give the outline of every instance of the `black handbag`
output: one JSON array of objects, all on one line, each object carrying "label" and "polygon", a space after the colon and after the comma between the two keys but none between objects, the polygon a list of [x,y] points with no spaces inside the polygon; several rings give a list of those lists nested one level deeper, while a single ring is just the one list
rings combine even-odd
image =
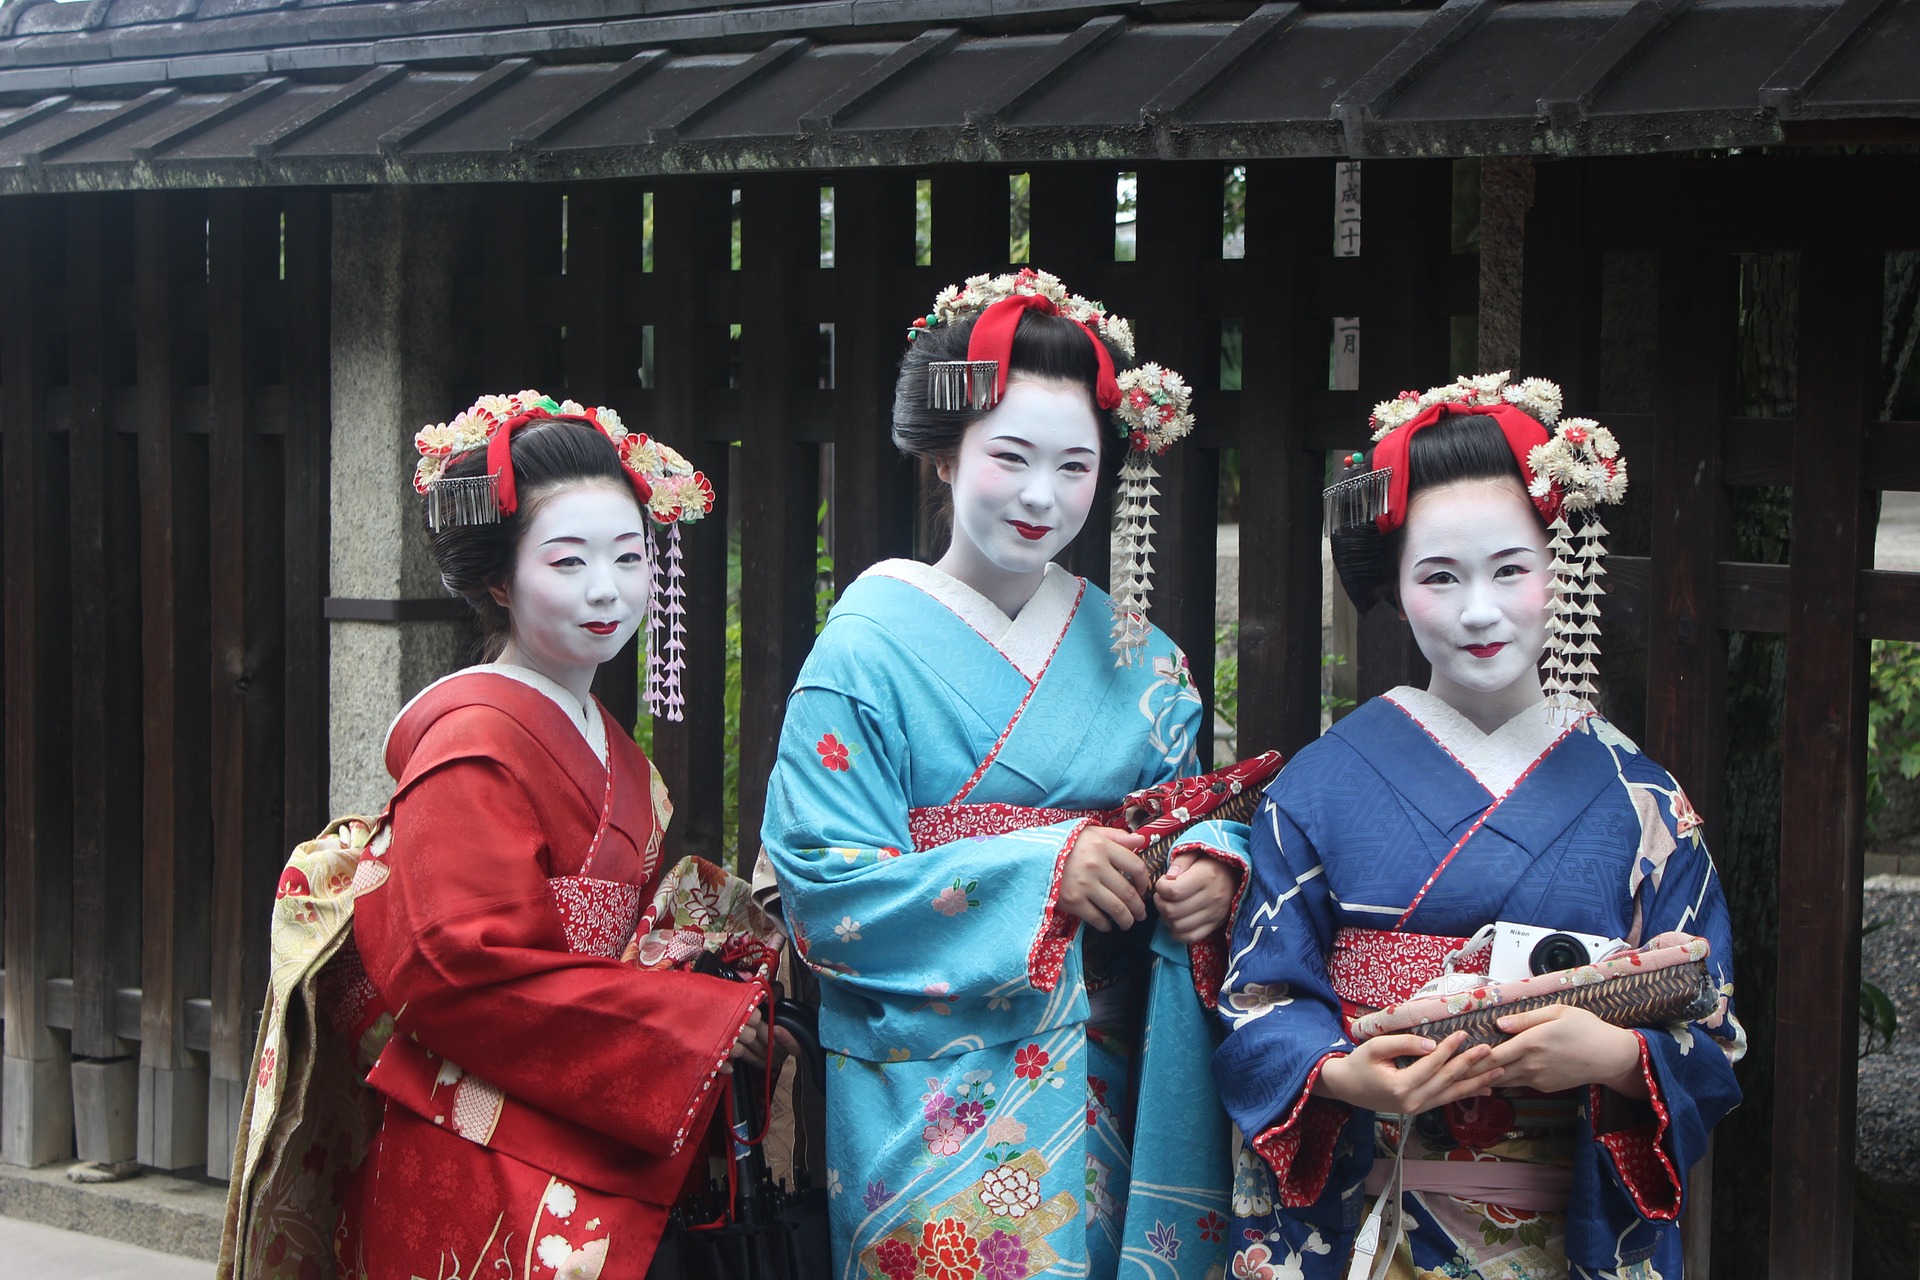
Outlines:
[{"label": "black handbag", "polygon": [[[773,1177],[760,1142],[739,1140],[742,1135],[765,1134],[764,1100],[770,1096],[766,1072],[742,1065],[732,1074],[731,1094],[736,1140],[730,1144],[730,1171],[727,1181],[713,1180],[705,1194],[674,1209],[646,1277],[650,1280],[811,1280],[831,1273],[827,1188],[816,1183],[803,1152],[796,1149],[796,1166],[791,1184]],[[818,1098],[824,1094],[825,1058],[818,1039],[816,1010],[782,998],[775,1003],[774,1025],[786,1030],[799,1047],[799,1067],[794,1077],[794,1111],[801,1114],[807,1088]]]}]

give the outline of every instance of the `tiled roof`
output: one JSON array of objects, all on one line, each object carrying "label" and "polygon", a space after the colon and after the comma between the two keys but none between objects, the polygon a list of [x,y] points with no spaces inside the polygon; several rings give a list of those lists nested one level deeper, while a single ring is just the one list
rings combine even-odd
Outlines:
[{"label": "tiled roof", "polygon": [[1619,154],[1818,141],[1920,140],[1920,0],[1448,0],[1442,5],[1149,3],[1091,4],[1051,0],[845,0],[727,5],[670,0],[7,0],[0,4],[0,191],[541,179],[743,169],[929,164],[949,160],[1228,158],[1303,155]]}]

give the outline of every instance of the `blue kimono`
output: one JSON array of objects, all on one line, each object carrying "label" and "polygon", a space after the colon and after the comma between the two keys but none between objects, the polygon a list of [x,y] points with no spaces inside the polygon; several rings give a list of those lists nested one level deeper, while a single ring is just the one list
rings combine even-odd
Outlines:
[{"label": "blue kimono", "polygon": [[[1740,1099],[1732,1068],[1746,1042],[1729,1004],[1733,989],[1728,911],[1694,811],[1674,779],[1600,716],[1558,724],[1542,702],[1486,735],[1430,693],[1402,687],[1365,704],[1292,760],[1272,784],[1251,828],[1251,883],[1237,915],[1219,1011],[1231,1031],[1213,1060],[1217,1083],[1236,1130],[1232,1277],[1344,1277],[1356,1232],[1390,1166],[1401,1128],[1309,1090],[1326,1058],[1352,1049],[1343,1015],[1393,1002],[1438,972],[1440,954],[1495,920],[1641,942],[1671,930],[1707,938],[1720,1007],[1704,1021],[1638,1032],[1651,1102],[1633,1102],[1596,1085],[1553,1096],[1512,1088],[1429,1112],[1407,1128],[1404,1162],[1410,1188],[1426,1173],[1427,1189],[1405,1193],[1402,1257],[1419,1277],[1678,1277],[1680,1270],[1679,1216],[1687,1171],[1705,1153],[1712,1128]],[[1510,1203],[1487,1191],[1459,1193],[1463,1173],[1516,1190]],[[1427,1162],[1512,1162],[1440,1167]]]},{"label": "blue kimono", "polygon": [[[1156,631],[1137,666],[1115,667],[1108,596],[1054,565],[1016,620],[939,569],[895,560],[872,568],[846,590],[817,640],[789,702],[762,835],[799,952],[822,978],[821,1040],[828,1049],[827,1148],[836,1277],[846,1280],[1015,1280],[1026,1275],[1200,1277],[1225,1265],[1229,1134],[1207,1070],[1216,1035],[1205,1008],[1224,965],[1225,935],[1189,953],[1154,920],[1113,934],[1090,934],[1055,905],[1063,857],[1082,827],[1118,824],[1117,805],[1131,791],[1195,773],[1202,710],[1179,649]],[[1245,824],[1208,822],[1192,827],[1179,846],[1244,868]]]}]

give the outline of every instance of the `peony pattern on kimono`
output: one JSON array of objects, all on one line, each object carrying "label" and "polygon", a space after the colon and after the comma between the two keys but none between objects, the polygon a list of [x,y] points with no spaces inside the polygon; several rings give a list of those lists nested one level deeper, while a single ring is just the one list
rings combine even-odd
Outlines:
[{"label": "peony pattern on kimono", "polygon": [[751,885],[703,858],[687,857],[666,872],[623,957],[643,969],[656,970],[685,967],[702,952],[710,953],[744,977],[773,978],[786,937],[779,924],[753,900]]}]

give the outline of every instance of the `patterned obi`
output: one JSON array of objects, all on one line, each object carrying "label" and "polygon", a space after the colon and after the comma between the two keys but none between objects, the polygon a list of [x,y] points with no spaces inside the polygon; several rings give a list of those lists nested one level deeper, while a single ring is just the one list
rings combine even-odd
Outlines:
[{"label": "patterned obi", "polygon": [[[1353,1017],[1354,1010],[1371,1010],[1401,1003],[1442,972],[1446,959],[1469,944],[1468,938],[1347,927],[1337,930],[1326,964],[1334,990]],[[1485,975],[1490,951],[1485,949],[1457,964],[1456,972]]]},{"label": "patterned obi", "polygon": [[909,836],[916,852],[961,839],[993,837],[1014,831],[1059,822],[1092,819],[1100,825],[1124,826],[1121,810],[1084,810],[1019,806],[999,803],[972,804],[954,803],[945,805],[909,809],[908,817]]}]

